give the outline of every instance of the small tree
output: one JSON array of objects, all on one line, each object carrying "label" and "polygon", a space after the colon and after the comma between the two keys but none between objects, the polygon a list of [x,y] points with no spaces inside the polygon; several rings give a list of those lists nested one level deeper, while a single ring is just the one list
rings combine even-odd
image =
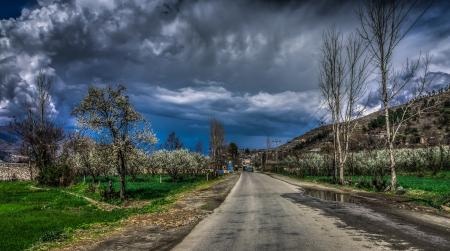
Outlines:
[{"label": "small tree", "polygon": [[198,140],[195,146],[195,152],[200,153],[198,154],[203,154],[203,142],[200,140]]},{"label": "small tree", "polygon": [[233,142],[231,142],[228,147],[228,154],[230,159],[232,160],[234,166],[238,164],[239,154],[239,150],[237,144]]},{"label": "small tree", "polygon": [[209,147],[210,157],[213,165],[216,170],[220,169],[224,163],[223,155],[224,153],[224,139],[225,135],[224,128],[221,122],[214,118],[210,120],[210,142]]},{"label": "small tree", "polygon": [[28,155],[29,159],[34,162],[38,170],[38,181],[42,184],[51,185],[55,185],[59,184],[60,174],[56,169],[56,160],[59,143],[64,139],[64,132],[62,128],[57,126],[50,118],[49,106],[50,102],[50,92],[52,81],[42,70],[35,79],[36,94],[33,98],[34,104],[29,104],[26,112],[27,116],[22,119],[15,118],[11,126],[22,139],[24,150]]},{"label": "small tree", "polygon": [[132,177],[133,180],[136,180],[136,176],[145,172],[152,173],[151,167],[150,164],[151,164],[150,160],[149,155],[141,149],[135,147],[131,149],[129,156],[129,173]]},{"label": "small tree", "polygon": [[120,198],[125,200],[127,165],[128,155],[132,148],[140,144],[155,144],[157,140],[151,129],[149,124],[144,119],[134,108],[125,94],[126,88],[120,85],[116,88],[109,87],[103,88],[90,87],[87,95],[73,111],[72,114],[76,116],[79,124],[82,127],[91,129],[109,139],[110,143],[113,147],[114,153],[118,161],[117,170],[120,176],[121,189],[120,190]]},{"label": "small tree", "polygon": [[[405,22],[418,1],[392,0],[368,0],[359,12],[360,21],[361,25],[360,32],[361,37],[367,42],[368,49],[373,59],[373,62],[380,75],[380,98],[384,113],[385,121],[386,143],[389,154],[391,177],[391,189],[395,191],[397,184],[394,150],[394,144],[398,130],[402,126],[403,122],[397,121],[397,126],[392,124],[390,112],[394,100],[401,92],[409,87],[416,90],[414,97],[420,96],[425,82],[421,80],[418,87],[413,86],[415,81],[411,81],[419,65],[418,62],[411,64],[407,63],[402,75],[399,79],[398,74],[393,67],[392,62],[395,50],[401,41],[416,22],[427,10],[431,6],[432,0],[429,4],[414,21],[409,28],[404,29]],[[402,116],[401,121],[405,121],[408,110],[412,107],[412,103],[409,103]],[[428,59],[426,63],[424,79],[426,79],[428,71]]]},{"label": "small tree", "polygon": [[364,93],[367,77],[367,61],[363,56],[363,51],[362,40],[351,34],[345,41],[340,33],[335,30],[329,30],[323,35],[322,56],[320,67],[320,88],[331,116],[331,120],[333,135],[333,143],[335,170],[335,178],[337,174],[339,168],[339,183],[344,184],[344,167],[347,160],[349,149],[349,143],[354,129],[356,125],[355,118],[361,116],[363,109],[357,105]]},{"label": "small tree", "polygon": [[169,134],[167,139],[163,146],[163,148],[170,151],[175,150],[181,149],[183,148],[183,144],[179,137],[178,137],[174,131]]},{"label": "small tree", "polygon": [[100,165],[96,165],[95,160],[98,154],[95,141],[88,137],[83,136],[79,133],[73,133],[75,134],[69,135],[68,139],[64,144],[63,152],[63,156],[71,167],[75,169],[78,173],[84,175],[84,176],[89,175],[92,177],[92,182],[96,184],[98,176],[101,174],[100,169],[99,170]]}]

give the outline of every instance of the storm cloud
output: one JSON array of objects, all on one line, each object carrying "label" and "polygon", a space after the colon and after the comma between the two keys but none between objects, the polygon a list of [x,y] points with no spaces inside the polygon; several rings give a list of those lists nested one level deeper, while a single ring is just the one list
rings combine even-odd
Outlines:
[{"label": "storm cloud", "polygon": [[[156,0],[82,0],[64,1],[40,0],[36,6],[23,8],[19,17],[0,20],[0,123],[21,112],[25,104],[31,102],[34,78],[40,69],[54,77],[55,85],[52,91],[53,112],[70,127],[74,122],[69,116],[71,108],[79,102],[90,85],[100,86],[122,84],[126,86],[133,103],[152,123],[161,138],[171,130],[179,131],[189,143],[199,139],[206,141],[208,118],[217,117],[224,122],[230,140],[236,140],[244,146],[261,146],[266,136],[288,139],[316,125],[318,110],[321,104],[317,83],[317,67],[320,38],[326,28],[332,24],[344,32],[353,31],[359,24],[354,11],[360,2],[354,1],[269,1],[244,0],[231,2],[224,0],[168,1]],[[450,31],[449,2],[437,2],[416,25],[397,50],[396,62],[401,62],[407,57],[417,57],[421,51],[431,53],[433,57],[432,70],[437,72],[444,83],[449,81]]]}]

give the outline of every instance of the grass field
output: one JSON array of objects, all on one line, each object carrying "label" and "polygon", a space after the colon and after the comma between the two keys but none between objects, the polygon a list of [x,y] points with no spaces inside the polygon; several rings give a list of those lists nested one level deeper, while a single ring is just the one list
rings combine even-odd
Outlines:
[{"label": "grass field", "polygon": [[[405,196],[420,203],[438,208],[445,203],[450,203],[450,171],[442,171],[435,175],[427,174],[418,176],[414,174],[402,174],[398,175],[398,185],[406,189]],[[369,176],[352,176],[351,178],[353,182],[352,186],[370,191],[374,191],[375,190],[369,187],[358,186],[365,181],[368,182],[373,178]],[[332,177],[326,176],[308,176],[303,178],[303,180],[327,183],[332,183]],[[386,176],[385,178],[388,182],[391,176]]]},{"label": "grass field", "polygon": [[[202,178],[191,178],[177,183],[169,182],[169,177],[164,177],[162,185],[159,181],[159,177],[142,176],[134,181],[129,180],[127,191],[131,200],[149,200],[153,202],[142,208],[120,208],[109,211],[100,210],[82,198],[65,193],[64,190],[99,200],[101,199],[100,195],[89,190],[89,185],[81,183],[69,188],[36,188],[32,182],[0,182],[0,250],[22,250],[28,248],[37,243],[63,239],[75,229],[88,228],[90,224],[113,222],[135,213],[146,212],[157,210],[164,204],[168,203],[167,197],[186,190],[202,183]],[[116,191],[119,187],[118,180],[114,178],[113,186]],[[99,185],[106,186],[106,179]],[[119,201],[111,201],[117,204]]]},{"label": "grass field", "polygon": [[[170,176],[162,176],[162,183],[159,183],[159,176],[151,176],[143,175],[141,176],[137,176],[134,181],[131,177],[127,177],[127,196],[129,200],[151,200],[164,197],[187,189],[205,180],[205,177],[196,177],[194,176],[185,178],[176,182],[172,182]],[[92,190],[93,184],[91,178],[86,178],[85,182],[80,181],[77,185],[71,186],[68,190],[96,200],[104,200],[101,196],[99,192],[93,192]],[[119,191],[120,188],[119,177],[101,177],[99,180],[100,190],[105,190],[108,185],[108,180],[112,179],[112,186],[114,191]],[[120,204],[121,202],[117,199],[113,199],[106,202],[113,204]],[[98,186],[97,182],[94,186]]]}]

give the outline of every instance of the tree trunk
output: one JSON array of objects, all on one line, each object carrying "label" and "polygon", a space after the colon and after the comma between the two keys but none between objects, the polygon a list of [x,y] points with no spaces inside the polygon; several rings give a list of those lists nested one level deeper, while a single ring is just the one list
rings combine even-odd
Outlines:
[{"label": "tree trunk", "polygon": [[341,161],[340,160],[339,167],[339,182],[342,186],[344,183],[344,163]]},{"label": "tree trunk", "polygon": [[[30,158],[29,156],[28,159],[28,166],[30,174],[30,181],[33,181],[33,167],[32,167]],[[30,154],[28,155],[30,156]]]},{"label": "tree trunk", "polygon": [[339,125],[336,125],[336,138],[337,154],[337,158],[339,170],[339,184],[343,185],[344,183],[344,164],[341,144],[340,137],[340,130]]},{"label": "tree trunk", "polygon": [[122,151],[119,151],[120,165],[120,185],[121,183],[120,192],[120,199],[123,200],[125,199],[126,183],[126,166],[125,159],[123,155]]},{"label": "tree trunk", "polygon": [[389,144],[389,154],[390,160],[391,178],[391,190],[393,191],[396,189],[397,185],[397,180],[395,164],[394,151],[392,142],[390,143]]},{"label": "tree trunk", "polygon": [[126,186],[125,175],[121,174],[120,177],[120,182],[121,186],[120,191],[120,198],[121,200],[125,200],[125,192]]},{"label": "tree trunk", "polygon": [[386,70],[383,66],[382,69],[382,79],[383,97],[383,101],[385,117],[386,129],[386,136],[388,144],[388,148],[390,164],[391,176],[391,189],[392,191],[396,189],[397,183],[397,179],[395,167],[394,149],[394,145],[393,144],[394,138],[392,134],[390,126],[389,113],[389,102],[387,86],[387,74]]}]

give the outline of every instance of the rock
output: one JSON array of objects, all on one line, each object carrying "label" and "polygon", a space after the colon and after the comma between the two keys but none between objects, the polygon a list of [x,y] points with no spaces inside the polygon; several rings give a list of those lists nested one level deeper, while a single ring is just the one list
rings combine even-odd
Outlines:
[{"label": "rock", "polygon": [[450,213],[450,207],[443,205],[440,207],[445,211]]},{"label": "rock", "polygon": [[399,186],[396,191],[395,193],[399,195],[402,195],[406,193],[406,190],[401,186]]}]

